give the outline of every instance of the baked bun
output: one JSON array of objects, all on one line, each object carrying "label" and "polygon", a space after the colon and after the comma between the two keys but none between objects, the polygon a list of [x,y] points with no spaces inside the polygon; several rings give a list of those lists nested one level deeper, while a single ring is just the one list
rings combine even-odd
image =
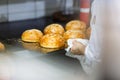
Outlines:
[{"label": "baked bun", "polygon": [[64,46],[65,42],[64,38],[59,34],[47,34],[45,35],[41,38],[40,43],[41,47],[48,48],[60,48]]},{"label": "baked bun", "polygon": [[0,51],[4,51],[5,49],[5,48],[4,44],[0,42]]},{"label": "baked bun", "polygon": [[39,42],[39,41],[43,35],[43,34],[40,30],[34,29],[29,29],[31,30],[27,30],[23,32],[22,36],[22,40],[26,42]]},{"label": "baked bun", "polygon": [[89,40],[91,33],[91,27],[89,27],[86,32],[86,35]]},{"label": "baked bun", "polygon": [[85,37],[85,35],[82,31],[78,30],[69,30],[65,32],[64,35],[63,35],[65,40],[77,38],[81,38],[84,39]]},{"label": "baked bun", "polygon": [[77,20],[73,20],[69,22],[66,24],[66,25],[65,29],[68,30],[80,30],[84,32],[86,29],[86,24],[84,22]]},{"label": "baked bun", "polygon": [[58,34],[63,35],[64,31],[65,32],[63,27],[59,24],[50,24],[52,25],[48,25],[44,30],[44,34],[49,34],[53,33],[54,34]]}]

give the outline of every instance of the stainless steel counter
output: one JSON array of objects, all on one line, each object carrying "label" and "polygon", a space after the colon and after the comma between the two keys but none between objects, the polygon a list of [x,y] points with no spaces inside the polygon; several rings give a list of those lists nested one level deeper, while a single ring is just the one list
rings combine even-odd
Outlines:
[{"label": "stainless steel counter", "polygon": [[[83,72],[79,62],[77,59],[75,59],[65,56],[65,52],[64,50],[60,50],[56,51],[46,54],[44,54],[38,51],[27,50],[27,49],[20,47],[22,46],[18,43],[12,42],[14,43],[7,41],[9,42],[5,42],[6,44],[6,48],[7,48],[6,52],[0,53],[0,80],[84,80],[82,79],[83,75]],[[6,79],[1,79],[4,78]]]}]

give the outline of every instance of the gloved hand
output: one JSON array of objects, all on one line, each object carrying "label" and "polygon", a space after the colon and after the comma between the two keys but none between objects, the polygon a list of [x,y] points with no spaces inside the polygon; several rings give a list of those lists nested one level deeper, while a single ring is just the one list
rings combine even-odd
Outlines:
[{"label": "gloved hand", "polygon": [[72,43],[72,46],[70,50],[73,54],[80,55],[84,55],[86,46],[82,43],[77,41],[78,40],[74,40]]},{"label": "gloved hand", "polygon": [[85,50],[86,45],[87,47],[88,41],[87,39],[83,39],[77,38],[79,39],[70,39],[66,42],[68,43],[68,48],[64,49],[67,51],[67,55],[69,53],[73,53],[70,55],[74,54],[73,55],[75,54],[78,55],[79,54],[83,55]]}]

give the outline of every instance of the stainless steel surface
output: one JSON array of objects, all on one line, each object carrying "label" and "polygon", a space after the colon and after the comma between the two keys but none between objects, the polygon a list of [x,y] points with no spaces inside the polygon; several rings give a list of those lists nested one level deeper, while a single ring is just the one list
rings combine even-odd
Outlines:
[{"label": "stainless steel surface", "polygon": [[61,50],[53,52],[46,54],[44,54],[38,51],[33,51],[22,48],[20,44],[14,40],[3,41],[7,44],[6,45],[7,51],[4,53],[0,53],[0,79],[4,78],[8,78],[5,80],[84,80],[80,78],[84,77],[83,76],[83,72],[80,65],[79,61],[75,59],[65,56],[65,51],[63,50]]}]

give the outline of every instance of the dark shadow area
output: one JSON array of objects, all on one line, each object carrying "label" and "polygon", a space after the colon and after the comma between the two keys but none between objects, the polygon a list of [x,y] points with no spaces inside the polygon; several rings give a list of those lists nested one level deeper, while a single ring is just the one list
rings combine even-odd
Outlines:
[{"label": "dark shadow area", "polygon": [[24,33],[22,32],[28,29],[33,29],[34,28],[39,29],[43,31],[44,27],[49,24],[53,23],[52,19],[49,17],[45,17],[37,19],[26,20],[20,21],[8,22],[0,23],[0,37],[1,39],[16,38],[20,38],[22,33]]}]

